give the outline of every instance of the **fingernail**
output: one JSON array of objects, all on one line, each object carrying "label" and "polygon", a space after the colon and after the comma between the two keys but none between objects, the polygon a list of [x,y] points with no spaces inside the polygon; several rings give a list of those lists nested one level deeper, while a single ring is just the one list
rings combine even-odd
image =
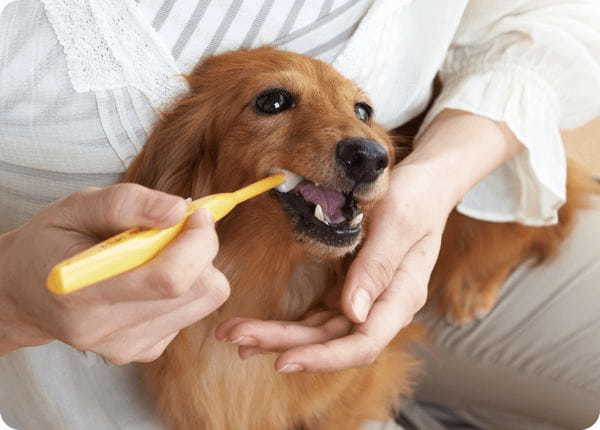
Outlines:
[{"label": "fingernail", "polygon": [[259,342],[255,339],[251,337],[247,336],[241,336],[237,338],[229,341],[230,343],[235,344],[241,346],[257,346]]},{"label": "fingernail", "polygon": [[368,314],[371,303],[371,299],[369,295],[365,289],[359,288],[355,293],[352,300],[352,309],[355,314],[357,318],[360,322],[364,322]]},{"label": "fingernail", "polygon": [[303,370],[302,366],[298,364],[294,364],[290,363],[285,365],[277,371],[280,373],[289,373],[298,372]]}]

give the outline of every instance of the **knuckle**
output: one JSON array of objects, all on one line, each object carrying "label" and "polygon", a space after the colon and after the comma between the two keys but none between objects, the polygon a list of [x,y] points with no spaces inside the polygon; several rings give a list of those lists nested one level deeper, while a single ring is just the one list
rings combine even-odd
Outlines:
[{"label": "knuckle", "polygon": [[201,282],[200,282],[205,292],[207,290],[208,294],[215,302],[219,306],[221,305],[229,298],[231,291],[230,285],[225,275],[213,266],[209,266],[206,270]]},{"label": "knuckle", "polygon": [[79,327],[71,327],[66,329],[63,335],[63,339],[66,343],[70,345],[76,349],[83,351],[92,350],[98,342],[98,338],[97,337],[86,332]]},{"label": "knuckle", "polygon": [[118,366],[122,366],[131,363],[134,358],[130,353],[118,351],[111,354],[105,356],[107,360],[111,362],[114,365]]},{"label": "knuckle", "polygon": [[84,199],[86,194],[89,193],[84,190],[81,190],[70,194],[65,197],[57,202],[54,203],[50,206],[59,212],[58,216],[65,217],[75,208],[79,207]]},{"label": "knuckle", "polygon": [[219,240],[215,229],[204,229],[202,232],[202,240],[197,243],[203,243],[204,247],[204,251],[207,259],[212,262],[218,254],[219,248]]},{"label": "knuckle", "polygon": [[377,293],[377,292],[384,289],[389,284],[393,277],[395,270],[394,264],[390,261],[388,257],[380,257],[369,260],[364,267],[364,273],[369,282],[364,286],[373,290]]},{"label": "knuckle", "polygon": [[135,358],[136,363],[137,362],[144,363],[150,363],[155,361],[161,357],[164,351],[165,350],[161,350],[159,351],[153,351],[142,355]]},{"label": "knuckle", "polygon": [[106,221],[110,224],[115,224],[121,221],[126,212],[136,204],[140,198],[140,196],[146,189],[140,185],[129,183],[120,183],[112,186],[108,188],[106,196],[106,203],[105,207],[107,208],[105,215]]},{"label": "knuckle", "polygon": [[225,276],[222,275],[218,277],[218,281],[215,284],[215,289],[214,289],[217,301],[219,304],[223,304],[229,297],[231,292],[230,285]]},{"label": "knuckle", "polygon": [[191,240],[190,242],[200,257],[200,261],[206,265],[210,266],[218,253],[219,247],[219,241],[217,233],[214,228],[195,227],[184,232]]},{"label": "knuckle", "polygon": [[176,298],[182,296],[188,291],[190,286],[188,284],[184,279],[174,271],[158,270],[149,274],[147,280],[152,290],[157,291],[163,298]]}]

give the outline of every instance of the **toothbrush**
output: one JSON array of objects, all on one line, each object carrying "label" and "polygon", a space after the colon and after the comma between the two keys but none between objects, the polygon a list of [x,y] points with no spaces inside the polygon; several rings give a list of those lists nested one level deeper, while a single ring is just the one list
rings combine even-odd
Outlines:
[{"label": "toothbrush", "polygon": [[209,210],[215,221],[221,219],[240,203],[263,193],[284,183],[286,176],[282,173],[278,173],[233,192],[210,195],[191,202],[183,220],[174,226],[164,229],[133,228],[110,238],[56,265],[49,273],[46,285],[48,290],[59,295],[69,294],[98,282],[108,279],[140,266],[150,260],[172,241],[182,229],[187,219],[192,213],[201,208],[205,208]]}]

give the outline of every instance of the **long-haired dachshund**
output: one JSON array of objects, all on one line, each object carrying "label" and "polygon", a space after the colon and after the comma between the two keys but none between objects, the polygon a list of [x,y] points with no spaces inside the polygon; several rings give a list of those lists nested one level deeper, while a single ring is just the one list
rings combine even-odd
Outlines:
[{"label": "long-haired dachshund", "polygon": [[[227,277],[231,285],[231,298],[218,312],[181,332],[158,361],[145,366],[146,381],[156,400],[157,409],[171,428],[223,430],[356,429],[367,419],[386,419],[399,399],[408,395],[418,364],[408,351],[408,344],[421,336],[418,327],[405,328],[370,366],[331,373],[277,374],[273,355],[261,355],[245,361],[239,360],[236,347],[216,340],[212,331],[218,324],[233,317],[296,320],[321,303],[326,292],[343,282],[343,257],[353,252],[364,237],[371,206],[385,195],[397,151],[391,136],[375,122],[367,95],[325,63],[296,54],[263,48],[227,53],[204,60],[188,78],[190,89],[159,121],[147,144],[122,179],[185,197],[235,190],[281,169],[294,173],[299,182],[290,192],[272,191],[243,204],[217,225],[221,249],[214,263]],[[551,256],[570,229],[576,208],[581,205],[586,186],[573,169],[569,203],[560,212],[560,225],[537,229],[510,224],[493,224],[472,220],[455,213],[450,216],[440,258],[430,284],[443,311],[464,322],[492,306],[496,292],[510,271],[526,258]]]}]

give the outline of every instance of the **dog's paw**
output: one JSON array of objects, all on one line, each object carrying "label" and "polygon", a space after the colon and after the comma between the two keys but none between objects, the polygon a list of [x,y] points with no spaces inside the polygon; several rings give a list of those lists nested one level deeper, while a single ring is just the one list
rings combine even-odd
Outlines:
[{"label": "dog's paw", "polygon": [[477,292],[465,292],[461,295],[445,305],[442,310],[447,322],[453,325],[462,326],[477,320],[480,320],[486,317],[494,307],[497,302],[499,287],[489,287]]}]

